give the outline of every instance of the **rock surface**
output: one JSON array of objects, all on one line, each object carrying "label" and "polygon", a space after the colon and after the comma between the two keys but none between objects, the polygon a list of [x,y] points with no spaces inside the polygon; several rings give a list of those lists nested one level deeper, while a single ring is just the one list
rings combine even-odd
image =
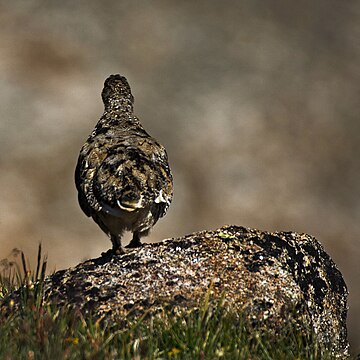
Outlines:
[{"label": "rock surface", "polygon": [[244,315],[258,327],[276,332],[289,322],[290,318],[299,326],[305,329],[312,328],[320,343],[335,355],[340,357],[347,354],[348,348],[346,328],[347,302],[347,289],[341,274],[334,263],[314,237],[308,235],[291,232],[278,232],[272,233],[236,226],[225,226],[217,230],[197,232],[180,238],[171,239],[130,250],[125,255],[114,255],[106,254],[99,258],[86,261],[73,268],[57,272],[45,280],[45,298],[49,301],[76,306],[85,312],[91,311],[97,316],[104,316],[110,319],[114,317],[124,319],[130,313],[136,316],[148,311],[155,311],[169,305],[174,311],[197,307],[205,294],[211,292],[211,296],[215,298],[225,297],[225,303]]}]

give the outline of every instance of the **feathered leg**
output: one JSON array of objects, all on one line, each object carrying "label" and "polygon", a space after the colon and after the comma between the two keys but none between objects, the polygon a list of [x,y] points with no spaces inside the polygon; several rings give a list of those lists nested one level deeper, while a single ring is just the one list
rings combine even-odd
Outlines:
[{"label": "feathered leg", "polygon": [[134,248],[141,247],[143,245],[140,240],[140,233],[136,231],[133,233],[133,237],[131,241],[126,247],[127,248]]},{"label": "feathered leg", "polygon": [[117,235],[111,234],[111,236],[110,236],[113,247],[112,249],[113,253],[118,255],[123,254],[124,254],[124,251],[121,245],[121,236]]}]

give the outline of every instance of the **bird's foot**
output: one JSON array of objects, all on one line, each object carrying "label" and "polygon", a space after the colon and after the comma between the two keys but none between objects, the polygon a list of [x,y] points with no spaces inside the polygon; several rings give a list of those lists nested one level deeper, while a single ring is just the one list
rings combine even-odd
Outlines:
[{"label": "bird's foot", "polygon": [[134,241],[133,239],[127,246],[124,247],[127,248],[135,248],[142,247],[145,245],[142,243],[138,240]]},{"label": "bird's foot", "polygon": [[122,247],[119,248],[114,248],[107,250],[109,251],[103,252],[102,251],[101,256],[104,257],[110,257],[114,255],[122,255],[126,253]]},{"label": "bird's foot", "polygon": [[121,255],[125,254],[125,250],[121,247],[114,249],[112,249],[113,254],[117,255]]}]

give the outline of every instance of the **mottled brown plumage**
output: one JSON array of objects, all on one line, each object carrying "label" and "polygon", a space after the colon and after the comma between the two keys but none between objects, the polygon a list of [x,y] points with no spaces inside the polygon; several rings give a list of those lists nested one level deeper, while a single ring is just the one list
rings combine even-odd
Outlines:
[{"label": "mottled brown plumage", "polygon": [[165,214],[171,202],[173,188],[172,177],[165,148],[147,133],[133,113],[133,105],[134,101],[129,84],[125,78],[119,75],[112,75],[105,81],[102,93],[105,110],[95,128],[81,149],[75,173],[75,180],[78,193],[79,204],[86,215],[92,218],[111,239],[114,251],[121,252],[121,237],[125,229],[133,232],[133,238],[129,245],[131,247],[141,246],[140,237],[147,235],[152,226]]}]

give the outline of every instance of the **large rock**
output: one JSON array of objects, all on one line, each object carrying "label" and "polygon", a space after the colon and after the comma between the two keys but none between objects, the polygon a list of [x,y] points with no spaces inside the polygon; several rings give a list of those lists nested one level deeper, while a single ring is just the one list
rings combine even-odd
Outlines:
[{"label": "large rock", "polygon": [[348,347],[346,328],[347,302],[347,289],[341,274],[334,263],[316,239],[308,235],[291,232],[280,232],[272,233],[236,226],[226,226],[217,230],[199,232],[179,238],[166,240],[128,251],[125,255],[104,255],[99,258],[86,261],[73,268],[57,272],[46,280],[45,296],[48,301],[55,301],[60,304],[71,304],[86,312],[91,311],[97,316],[104,316],[109,319],[123,319],[130,313],[136,316],[147,311],[154,311],[165,306],[171,307],[175,311],[198,306],[205,294],[210,292],[213,298],[225,297],[226,304],[247,317],[256,326],[271,332],[280,331],[290,320],[306,331],[312,328],[322,346],[337,356],[346,355]]}]

